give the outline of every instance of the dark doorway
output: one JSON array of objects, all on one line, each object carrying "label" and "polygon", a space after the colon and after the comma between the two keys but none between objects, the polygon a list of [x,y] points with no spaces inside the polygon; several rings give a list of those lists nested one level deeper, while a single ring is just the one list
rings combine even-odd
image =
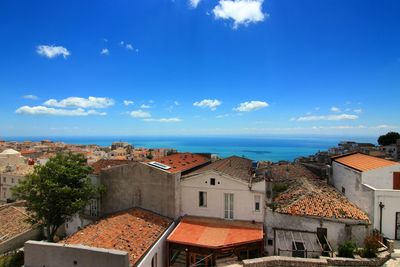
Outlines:
[{"label": "dark doorway", "polygon": [[394,172],[393,175],[393,189],[396,190],[400,190],[400,172]]},{"label": "dark doorway", "polygon": [[304,258],[305,256],[305,247],[303,242],[293,241],[292,244],[292,248],[293,252],[292,253],[292,257],[299,257]]},{"label": "dark doorway", "polygon": [[396,222],[395,237],[396,240],[400,240],[400,212],[396,212]]},{"label": "dark doorway", "polygon": [[317,236],[319,241],[322,245],[325,244],[326,244],[327,236],[327,228],[317,228]]}]

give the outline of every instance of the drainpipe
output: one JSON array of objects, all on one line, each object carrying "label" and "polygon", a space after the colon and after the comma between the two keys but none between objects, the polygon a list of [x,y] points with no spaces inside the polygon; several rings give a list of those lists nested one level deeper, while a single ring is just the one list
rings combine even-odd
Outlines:
[{"label": "drainpipe", "polygon": [[379,203],[380,213],[380,221],[379,230],[382,235],[382,211],[385,205],[381,202]]}]

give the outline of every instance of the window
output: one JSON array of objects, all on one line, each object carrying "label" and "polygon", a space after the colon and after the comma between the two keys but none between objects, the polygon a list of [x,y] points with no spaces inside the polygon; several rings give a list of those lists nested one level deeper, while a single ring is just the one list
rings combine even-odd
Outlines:
[{"label": "window", "polygon": [[11,183],[14,183],[14,178],[11,178]]},{"label": "window", "polygon": [[273,246],[273,239],[267,239],[267,245],[269,246]]},{"label": "window", "polygon": [[255,211],[259,212],[260,211],[260,207],[261,197],[259,195],[255,195],[254,197],[255,205]]},{"label": "window", "polygon": [[157,267],[157,253],[155,253],[155,254],[152,258],[151,263],[151,267]]},{"label": "window", "polygon": [[199,207],[207,207],[207,192],[200,191],[199,194]]},{"label": "window", "polygon": [[226,219],[230,219],[230,220],[234,219],[234,194],[230,193],[225,193],[224,196],[224,218]]},{"label": "window", "polygon": [[342,190],[341,190],[344,195],[345,193],[345,189],[346,188],[342,187]]},{"label": "window", "polygon": [[210,178],[210,185],[215,185],[215,178]]},{"label": "window", "polygon": [[6,183],[6,177],[3,177],[3,183]]}]

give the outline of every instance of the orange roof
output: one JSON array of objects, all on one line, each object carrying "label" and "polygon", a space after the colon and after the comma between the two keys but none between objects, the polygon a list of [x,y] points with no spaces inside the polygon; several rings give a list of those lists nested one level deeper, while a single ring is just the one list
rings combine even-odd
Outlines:
[{"label": "orange roof", "polygon": [[188,217],[184,217],[167,239],[170,242],[200,247],[214,248],[219,248],[255,242],[263,240],[263,228],[262,224],[242,221],[230,221],[214,218],[209,218],[186,216]]},{"label": "orange roof", "polygon": [[359,153],[356,153],[352,154],[344,155],[333,157],[332,160],[339,163],[362,172],[371,170],[395,165],[400,163],[392,161],[375,157]]},{"label": "orange roof", "polygon": [[115,249],[128,252],[130,265],[135,266],[135,264],[159,238],[168,227],[171,222],[171,220],[151,212],[139,209],[132,209],[127,211],[123,211],[101,220],[82,229],[61,242],[67,244],[80,244],[95,247],[109,249]]},{"label": "orange roof", "polygon": [[172,168],[166,171],[173,173],[186,171],[204,164],[210,161],[210,159],[202,155],[189,153],[176,153],[168,156],[157,159],[156,162],[157,162],[168,166]]}]

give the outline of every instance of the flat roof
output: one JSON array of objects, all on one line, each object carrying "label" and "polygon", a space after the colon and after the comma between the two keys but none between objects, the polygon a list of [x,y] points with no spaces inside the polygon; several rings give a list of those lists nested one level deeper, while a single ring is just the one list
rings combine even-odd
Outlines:
[{"label": "flat roof", "polygon": [[185,216],[171,234],[169,236],[167,240],[172,243],[176,243],[186,245],[216,249],[219,248],[234,246],[261,241],[263,240],[263,227],[262,223],[255,223],[243,221],[231,221],[215,218],[210,218],[190,216]]},{"label": "flat roof", "polygon": [[392,161],[363,154],[359,153],[352,153],[354,154],[339,155],[341,156],[332,157],[332,160],[336,162],[340,163],[346,166],[362,172],[368,171],[376,169],[395,165],[399,164],[399,163]]}]

